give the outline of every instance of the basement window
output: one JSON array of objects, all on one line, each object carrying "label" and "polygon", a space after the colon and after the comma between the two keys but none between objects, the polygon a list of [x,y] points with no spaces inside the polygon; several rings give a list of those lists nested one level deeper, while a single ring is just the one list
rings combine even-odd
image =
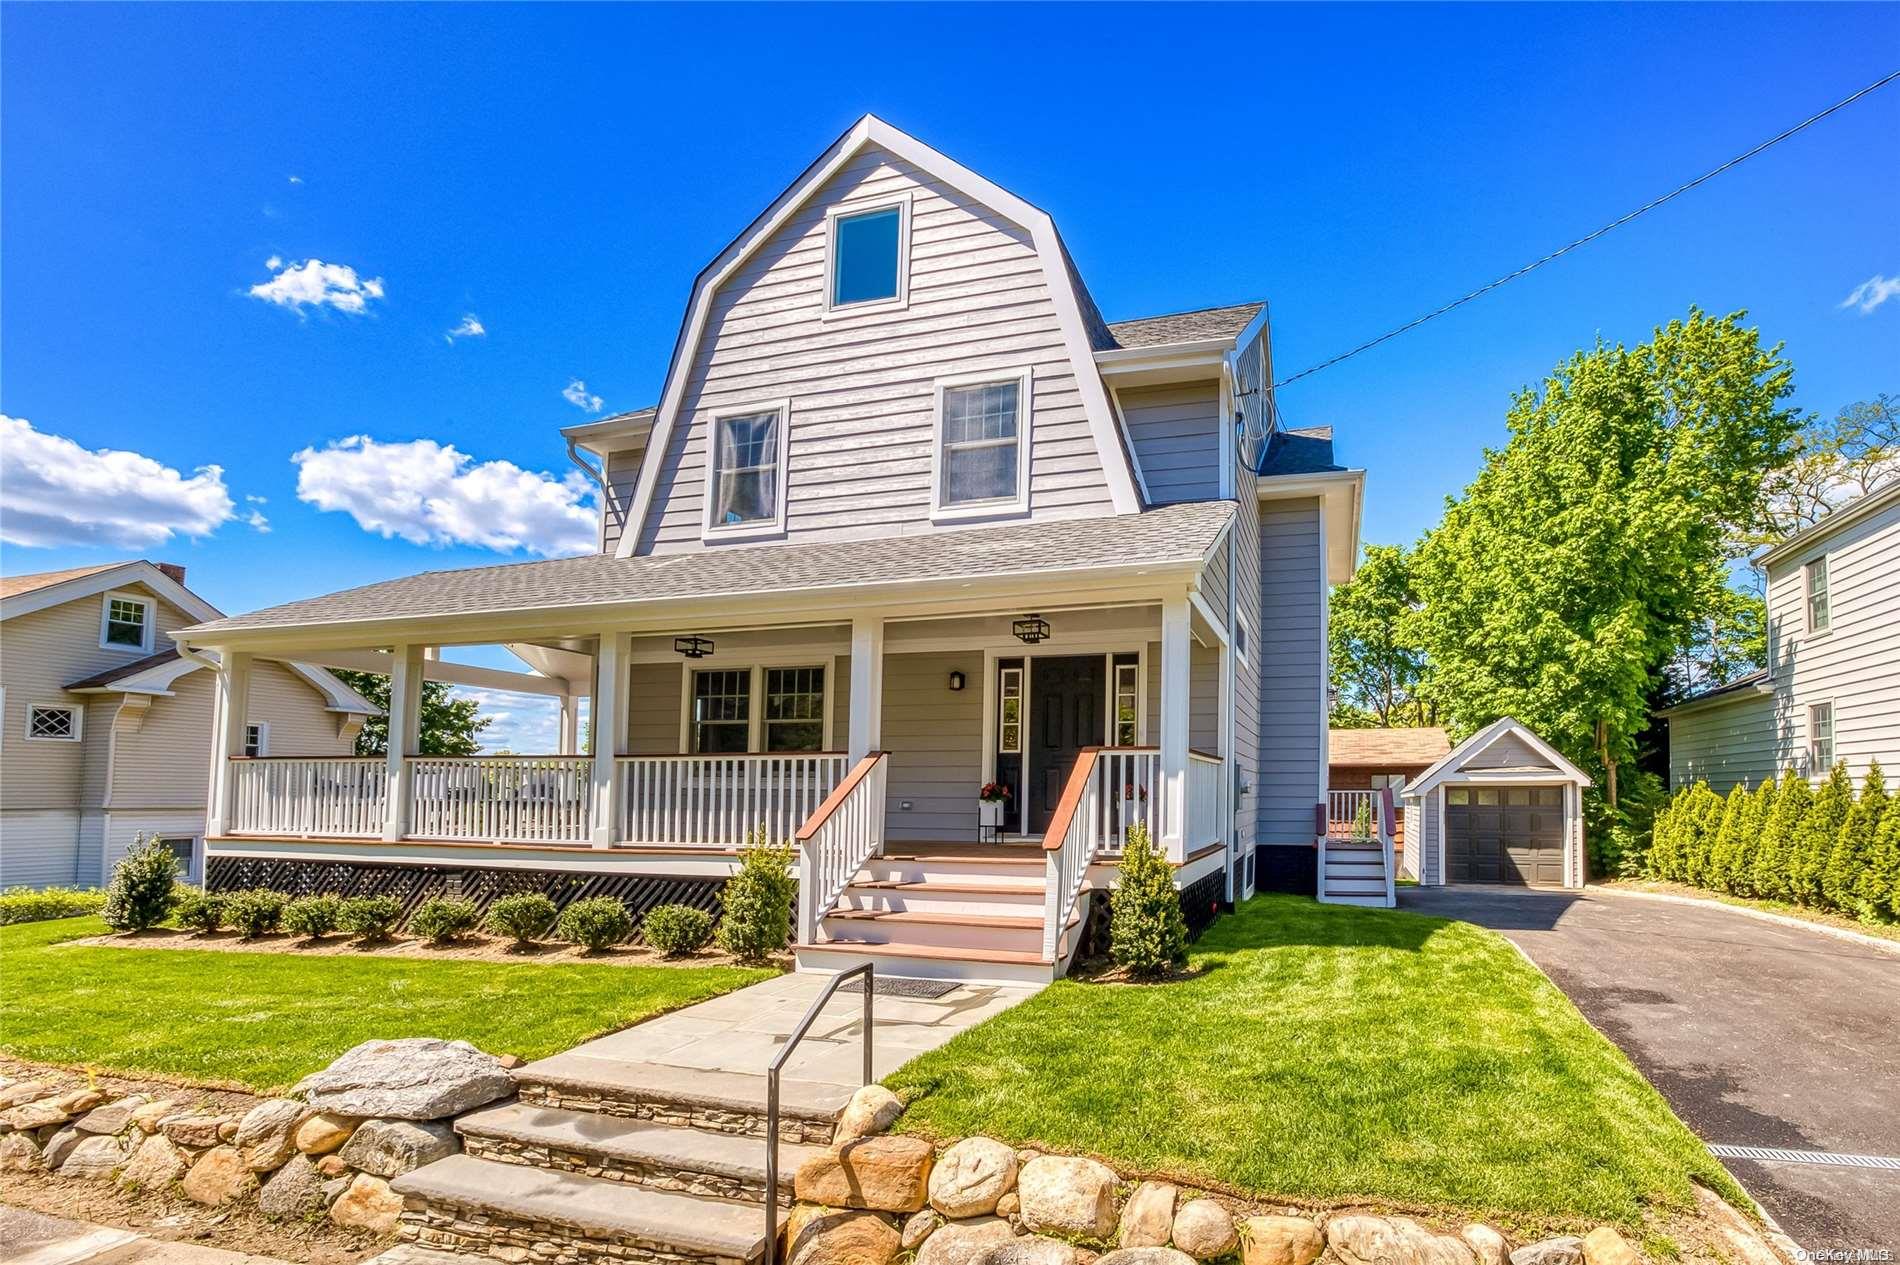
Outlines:
[{"label": "basement window", "polygon": [[28,740],[43,741],[78,742],[81,736],[80,710],[76,707],[47,705],[36,705],[29,708],[25,736]]}]

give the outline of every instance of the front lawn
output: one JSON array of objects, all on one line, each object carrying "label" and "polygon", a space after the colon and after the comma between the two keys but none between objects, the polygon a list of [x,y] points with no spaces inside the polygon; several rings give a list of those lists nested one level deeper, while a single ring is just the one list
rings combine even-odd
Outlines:
[{"label": "front lawn", "polygon": [[1691,1207],[1690,1174],[1739,1199],[1726,1174],[1627,1059],[1502,938],[1471,925],[1395,911],[1329,906],[1290,896],[1260,896],[1214,924],[1194,948],[1188,978],[1152,986],[1064,981],[913,1061],[885,1082],[913,1100],[899,1127],[939,1139],[982,1133],[1017,1144],[1093,1153],[1128,1171],[1166,1175],[1257,1196],[1456,1207],[1486,1215],[1542,1220],[1587,1217],[1637,1223],[1650,1206]]},{"label": "front lawn", "polygon": [[774,971],[726,966],[606,966],[587,964],[517,964],[337,956],[64,946],[60,942],[106,932],[98,918],[73,918],[0,927],[0,1051],[24,1059],[237,1086],[260,1092],[280,1091],[365,1039],[420,1036],[464,1039],[487,1051],[530,1059],[551,1055],[586,1039],[771,976]]}]

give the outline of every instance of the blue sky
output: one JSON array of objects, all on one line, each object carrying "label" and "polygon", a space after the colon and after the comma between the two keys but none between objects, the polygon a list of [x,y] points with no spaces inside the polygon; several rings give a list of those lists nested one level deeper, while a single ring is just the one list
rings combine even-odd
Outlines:
[{"label": "blue sky", "polygon": [[[14,574],[138,554],[183,562],[207,598],[234,611],[414,571],[532,555],[491,546],[574,531],[559,425],[654,401],[692,274],[860,112],[875,112],[1051,211],[1109,319],[1264,297],[1273,303],[1277,367],[1290,373],[1435,306],[1630,209],[1894,68],[1900,6],[1045,7],[8,6],[0,9],[0,411],[35,428],[9,432],[9,481],[29,443],[131,452],[109,471],[154,490],[127,521],[43,525],[12,508],[1,567]],[[1341,458],[1369,470],[1366,540],[1413,540],[1499,439],[1510,394],[1592,339],[1633,340],[1694,303],[1716,312],[1742,308],[1795,359],[1800,404],[1824,412],[1900,385],[1900,295],[1868,312],[1841,303],[1867,280],[1900,275],[1900,84],[1703,188],[1483,301],[1282,394],[1289,422],[1334,424]],[[421,485],[470,475],[539,493],[536,512],[517,524],[402,505]],[[383,538],[334,505],[383,504],[380,522],[452,544]],[[147,541],[175,513],[171,539]]]}]

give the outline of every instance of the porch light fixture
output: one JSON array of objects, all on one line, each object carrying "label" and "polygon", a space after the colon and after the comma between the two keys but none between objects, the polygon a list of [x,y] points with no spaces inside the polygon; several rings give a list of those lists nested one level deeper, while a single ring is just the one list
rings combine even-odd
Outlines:
[{"label": "porch light fixture", "polygon": [[948,686],[951,692],[961,692],[965,687],[966,679],[963,671],[951,671]]},{"label": "porch light fixture", "polygon": [[715,643],[712,639],[694,635],[683,637],[675,637],[674,648],[676,652],[689,659],[700,659],[712,654],[715,648]]},{"label": "porch light fixture", "polygon": [[1012,634],[1026,644],[1032,645],[1040,643],[1049,637],[1051,630],[1049,623],[1038,615],[1033,614],[1025,618],[1014,620],[1012,624]]}]

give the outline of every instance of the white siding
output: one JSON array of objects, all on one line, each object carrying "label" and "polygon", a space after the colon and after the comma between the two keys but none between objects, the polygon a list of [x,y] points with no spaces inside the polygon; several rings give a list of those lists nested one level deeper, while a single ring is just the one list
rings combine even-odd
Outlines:
[{"label": "white siding", "polygon": [[1700,779],[1724,795],[1736,783],[1743,780],[1752,786],[1776,774],[1777,704],[1771,695],[1750,693],[1695,711],[1667,717],[1671,788],[1680,788]]},{"label": "white siding", "polygon": [[1461,761],[1457,767],[1462,770],[1507,769],[1550,769],[1556,767],[1528,744],[1521,741],[1513,734],[1507,732]]},{"label": "white siding", "polygon": [[985,661],[981,651],[887,655],[884,667],[882,745],[890,753],[887,787],[887,837],[897,841],[976,841],[978,819],[977,792],[982,782],[983,690],[972,687],[956,693],[948,689],[948,673],[960,669],[971,683],[981,682]]},{"label": "white siding", "polygon": [[19,886],[37,887],[70,885],[76,883],[79,858],[79,814],[71,809],[64,810],[0,811],[0,888]]},{"label": "white siding", "polygon": [[609,506],[603,507],[602,538],[602,552],[609,555],[615,553],[622,535],[621,522],[630,509],[640,466],[646,447],[642,446],[610,452],[604,464],[604,471],[608,488]]},{"label": "white siding", "polygon": [[1262,617],[1258,635],[1260,748],[1255,802],[1259,843],[1312,845],[1314,808],[1324,790],[1322,745],[1325,726],[1326,654],[1322,632],[1324,592],[1320,504],[1316,499],[1265,502],[1259,528]]},{"label": "white siding", "polygon": [[1123,416],[1152,505],[1219,498],[1220,452],[1219,384],[1214,381],[1127,389],[1118,392]]},{"label": "white siding", "polygon": [[205,819],[202,811],[163,813],[113,813],[105,816],[105,851],[102,884],[139,837],[190,837],[200,841],[204,833]]}]

